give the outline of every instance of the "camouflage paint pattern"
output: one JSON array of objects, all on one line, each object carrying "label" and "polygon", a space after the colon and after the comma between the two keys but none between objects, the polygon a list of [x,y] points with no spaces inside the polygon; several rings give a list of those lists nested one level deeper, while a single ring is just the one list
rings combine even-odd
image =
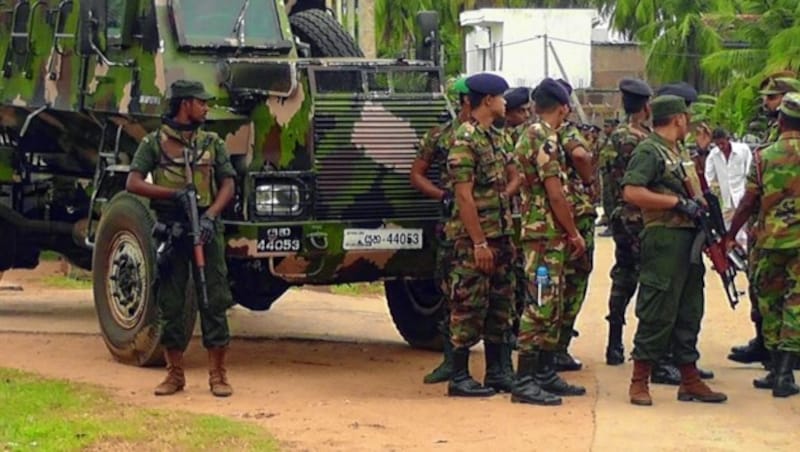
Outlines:
[{"label": "camouflage paint pattern", "polygon": [[[564,327],[564,314],[565,268],[567,256],[566,243],[563,239],[553,239],[543,238],[539,240],[524,240],[521,249],[525,256],[526,266],[526,272],[529,276],[529,292],[535,301],[526,305],[521,316],[518,337],[518,349],[520,353],[531,353],[538,350],[552,351],[558,348],[561,333]],[[540,295],[535,275],[537,268],[543,265],[547,267],[549,274],[549,283],[543,287]]]},{"label": "camouflage paint pattern", "polygon": [[[422,198],[407,185],[407,176],[419,135],[437,123],[446,110],[439,69],[425,62],[384,60],[298,58],[283,1],[274,0],[275,21],[283,50],[241,51],[231,42],[205,48],[184,49],[174,33],[173,23],[183,23],[186,13],[176,1],[171,8],[166,0],[116,2],[122,31],[119,36],[106,36],[105,19],[95,0],[74,1],[71,13],[56,0],[38,2],[28,22],[31,38],[15,38],[16,54],[11,48],[11,12],[0,23],[0,49],[4,58],[4,79],[0,87],[0,120],[3,126],[18,135],[26,118],[39,107],[49,106],[31,120],[29,134],[18,147],[24,153],[47,148],[47,170],[70,181],[81,180],[88,195],[97,190],[111,198],[125,172],[99,179],[97,188],[92,184],[100,153],[119,145],[118,164],[128,164],[141,139],[160,125],[160,117],[167,106],[167,87],[176,80],[187,78],[199,81],[214,95],[206,128],[222,137],[237,169],[237,206],[224,213],[226,254],[229,259],[258,259],[268,261],[273,274],[295,284],[365,281],[388,277],[430,277],[434,267],[435,226],[440,217],[436,203]],[[307,215],[298,218],[258,217],[252,207],[256,179],[309,183],[309,207]],[[382,229],[403,228],[424,230],[423,249],[408,250],[343,249],[343,236],[348,228]],[[287,227],[297,228],[301,243],[300,252],[258,252],[257,246],[266,229]],[[82,49],[78,35],[81,14],[91,10],[101,19],[97,44],[111,65],[93,51]],[[129,34],[139,17],[152,18],[159,36],[155,37],[143,24],[145,39]],[[389,79],[389,88],[367,84],[366,79]],[[54,22],[62,22],[64,37],[54,37]],[[103,124],[109,124],[102,151]],[[97,216],[101,211],[100,203],[91,209]],[[45,19],[49,10],[52,24]]]},{"label": "camouflage paint pattern", "polygon": [[794,249],[770,249],[761,251],[755,274],[755,283],[758,287],[759,298],[758,303],[759,311],[763,317],[762,330],[766,348],[770,350],[777,350],[800,353],[800,250]]},{"label": "camouflage paint pattern", "polygon": [[609,185],[607,190],[614,201],[608,215],[619,217],[633,228],[641,229],[642,222],[641,211],[637,207],[625,202],[622,196],[622,188],[621,184],[634,150],[650,133],[648,129],[642,130],[628,123],[620,125],[612,134],[609,139],[611,148],[607,154],[607,162]]},{"label": "camouflage paint pattern", "polygon": [[514,289],[516,284],[512,263],[515,252],[510,236],[489,240],[489,245],[495,255],[495,270],[490,274],[485,274],[475,266],[474,250],[472,242],[467,239],[461,239],[454,242],[449,281],[450,321],[451,340],[454,348],[468,348],[478,343],[481,339],[490,343],[505,343],[512,326],[512,322],[515,315]]}]

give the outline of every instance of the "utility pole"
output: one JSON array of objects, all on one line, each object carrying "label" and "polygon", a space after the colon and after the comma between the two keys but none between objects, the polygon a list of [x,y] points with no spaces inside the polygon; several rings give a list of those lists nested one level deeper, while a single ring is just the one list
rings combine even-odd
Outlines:
[{"label": "utility pole", "polygon": [[356,21],[355,6],[356,0],[347,0],[347,26],[348,32],[353,38],[357,40],[356,29]]},{"label": "utility pole", "polygon": [[544,56],[544,78],[550,77],[549,76],[549,60],[548,55],[549,51],[548,40],[548,36],[545,32],[545,34],[543,34]]},{"label": "utility pole", "polygon": [[366,58],[375,58],[377,54],[376,49],[375,24],[375,0],[358,0],[358,42],[360,47]]}]

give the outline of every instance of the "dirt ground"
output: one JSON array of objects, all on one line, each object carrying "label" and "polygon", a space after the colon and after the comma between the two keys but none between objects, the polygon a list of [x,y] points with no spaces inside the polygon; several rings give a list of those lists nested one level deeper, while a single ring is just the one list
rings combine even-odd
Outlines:
[{"label": "dirt ground", "polygon": [[[757,366],[742,366],[724,359],[729,347],[752,336],[746,298],[735,312],[729,308],[715,274],[708,273],[706,315],[701,339],[702,365],[716,372],[713,388],[726,392],[731,400],[721,406],[677,402],[674,387],[654,386],[655,407],[633,407],[626,402],[631,363],[611,368],[602,362],[606,331],[605,314],[613,245],[610,239],[599,238],[590,294],[577,326],[582,335],[574,341],[572,352],[586,363],[583,371],[563,374],[570,381],[587,386],[588,396],[568,399],[561,407],[549,408],[510,404],[508,394],[482,400],[447,399],[444,385],[426,386],[421,383],[422,376],[439,361],[436,354],[407,348],[391,323],[385,303],[380,297],[354,298],[307,290],[292,290],[268,313],[255,313],[236,308],[230,312],[231,323],[237,337],[232,346],[229,375],[236,392],[230,399],[214,399],[207,391],[204,353],[196,337],[188,353],[188,389],[176,397],[156,398],[150,394],[164,370],[129,367],[113,362],[100,339],[89,291],[47,289],[36,284],[43,275],[59,271],[57,264],[47,264],[32,272],[8,271],[0,282],[0,287],[20,286],[23,290],[0,290],[0,366],[19,368],[48,376],[103,385],[119,400],[147,406],[220,414],[257,423],[272,431],[287,450],[315,450],[367,451],[384,450],[483,451],[489,449],[509,451],[554,450],[572,451],[653,450],[664,451],[795,450],[800,418],[800,397],[777,401],[767,392],[753,390],[750,381],[762,373]],[[473,375],[483,377],[482,347],[476,347],[472,362]],[[635,321],[631,307],[626,335],[628,345]]]}]

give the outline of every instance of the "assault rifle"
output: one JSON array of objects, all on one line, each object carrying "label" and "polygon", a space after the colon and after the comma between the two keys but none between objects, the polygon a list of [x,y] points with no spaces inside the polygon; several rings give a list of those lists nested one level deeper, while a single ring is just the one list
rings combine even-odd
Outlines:
[{"label": "assault rifle", "polygon": [[707,188],[701,196],[697,194],[689,181],[684,168],[680,165],[679,167],[684,188],[691,199],[704,201],[705,207],[703,215],[695,221],[700,230],[692,245],[691,252],[691,262],[696,264],[700,262],[703,250],[708,255],[714,269],[720,276],[731,308],[735,309],[739,301],[739,297],[745,293],[737,289],[735,283],[736,272],[747,272],[746,252],[737,244],[728,252],[724,238],[726,229],[719,198]]},{"label": "assault rifle", "polygon": [[193,160],[189,147],[184,147],[183,152],[186,188],[188,192],[188,202],[187,215],[189,220],[193,246],[193,255],[199,279],[199,283],[201,290],[201,300],[203,308],[208,308],[209,304],[205,266],[204,244],[201,238],[197,200],[197,192],[193,180],[192,162]]}]

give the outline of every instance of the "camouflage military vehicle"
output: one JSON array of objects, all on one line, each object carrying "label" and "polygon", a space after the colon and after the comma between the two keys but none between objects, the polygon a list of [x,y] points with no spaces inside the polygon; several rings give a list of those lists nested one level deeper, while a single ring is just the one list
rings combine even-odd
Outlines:
[{"label": "camouflage military vehicle", "polygon": [[265,310],[292,285],[384,281],[390,310],[400,333],[414,346],[433,346],[439,299],[431,282],[434,225],[439,214],[436,203],[423,199],[410,187],[407,178],[418,137],[446,111],[439,68],[428,62],[404,60],[365,60],[357,46],[332,17],[310,0],[129,0],[0,0],[0,50],[3,62],[0,83],[0,229],[5,245],[0,257],[0,270],[35,267],[42,250],[56,250],[80,268],[93,269],[95,306],[105,341],[114,358],[127,363],[146,365],[159,361],[157,314],[152,295],[154,267],[153,217],[146,201],[123,192],[129,163],[139,141],[158,126],[167,105],[167,88],[175,79],[188,78],[202,81],[215,96],[207,127],[224,138],[238,173],[236,197],[224,215],[231,288],[238,304],[254,310]]}]

